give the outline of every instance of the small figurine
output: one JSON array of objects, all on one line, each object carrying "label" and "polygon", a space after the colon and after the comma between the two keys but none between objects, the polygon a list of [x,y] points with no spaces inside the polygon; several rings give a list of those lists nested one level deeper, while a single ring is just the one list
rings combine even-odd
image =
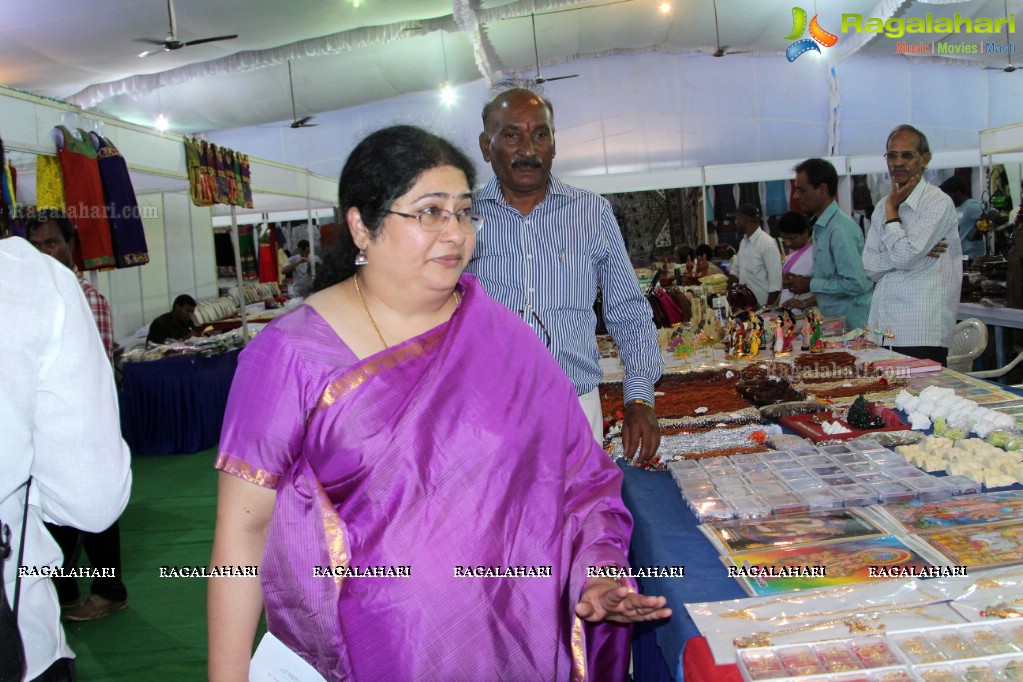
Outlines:
[{"label": "small figurine", "polygon": [[785,310],[783,314],[783,327],[784,341],[782,351],[785,356],[792,352],[792,351],[797,334],[795,328],[795,320],[793,315],[790,310]]},{"label": "small figurine", "polygon": [[813,328],[813,308],[807,310],[805,315],[804,322],[801,329],[802,346],[802,350],[807,351],[810,347],[810,338]]},{"label": "small figurine", "polygon": [[757,324],[753,323],[751,326],[751,330],[749,336],[749,346],[747,355],[751,358],[755,358],[759,355],[761,340],[762,342],[762,333],[761,329]]},{"label": "small figurine", "polygon": [[783,321],[781,317],[775,319],[772,325],[772,330],[774,335],[773,344],[773,349],[775,356],[785,355],[784,350],[784,344],[785,340],[784,336]]},{"label": "small figurine", "polygon": [[822,323],[822,317],[817,309],[813,308],[811,311],[813,320],[809,346],[810,353],[822,353],[825,349],[823,338]]}]

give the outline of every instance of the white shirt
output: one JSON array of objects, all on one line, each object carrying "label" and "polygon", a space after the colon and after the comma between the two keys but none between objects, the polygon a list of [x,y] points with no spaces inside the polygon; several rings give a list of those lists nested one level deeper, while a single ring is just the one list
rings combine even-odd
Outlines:
[{"label": "white shirt", "polygon": [[[121,437],[113,377],[93,317],[73,272],[51,257],[42,254],[21,238],[0,239],[0,315],[5,325],[4,347],[0,357],[0,517],[11,529],[12,555],[4,564],[5,591],[13,600],[24,505],[24,485],[31,474],[32,481],[23,566],[61,566],[61,551],[44,526],[43,520],[92,532],[104,531],[118,518],[128,502],[131,480],[129,451]],[[27,679],[36,678],[58,658],[71,656],[60,623],[60,607],[50,577],[23,576],[18,621],[27,653]]]},{"label": "white shirt", "polygon": [[[956,319],[962,281],[962,253],[958,233],[955,207],[951,199],[938,188],[922,180],[899,208],[900,223],[886,224],[885,198],[880,202],[873,214],[863,253],[864,268],[868,276],[876,282],[868,322],[869,327],[879,333],[891,328],[894,332],[893,346],[950,346]],[[948,249],[939,258],[930,258],[927,254],[943,238]]]},{"label": "white shirt", "polygon": [[[794,253],[788,255],[788,259],[794,259],[789,267],[788,274],[813,277],[813,248],[812,243],[808,243],[806,248],[798,256]],[[785,288],[781,292],[778,303],[783,304],[788,300],[794,298],[805,300],[811,297],[814,293],[810,292],[797,295],[792,293],[789,289]],[[783,273],[785,265],[789,265],[787,259],[783,266]]]},{"label": "white shirt", "polygon": [[751,236],[744,236],[740,244],[734,267],[731,272],[741,283],[746,285],[755,295],[760,306],[767,304],[769,292],[781,291],[781,282],[782,260],[776,242],[759,227]]}]

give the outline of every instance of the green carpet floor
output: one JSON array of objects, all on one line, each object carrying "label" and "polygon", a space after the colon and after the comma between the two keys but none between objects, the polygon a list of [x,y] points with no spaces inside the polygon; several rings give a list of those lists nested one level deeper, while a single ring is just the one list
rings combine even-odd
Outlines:
[{"label": "green carpet floor", "polygon": [[[206,578],[160,578],[160,566],[201,566],[209,563],[215,520],[217,474],[212,466],[216,450],[187,455],[135,457],[132,463],[134,482],[129,505],[120,519],[123,575],[128,590],[128,609],[97,621],[82,623],[64,623],[68,640],[77,657],[77,669],[80,682],[130,682],[197,681],[206,679]],[[80,580],[80,588],[87,595],[88,580]]]}]

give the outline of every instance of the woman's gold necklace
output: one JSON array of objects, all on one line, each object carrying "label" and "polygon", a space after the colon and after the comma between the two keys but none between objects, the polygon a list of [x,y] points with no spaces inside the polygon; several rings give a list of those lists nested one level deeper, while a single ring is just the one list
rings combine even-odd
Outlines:
[{"label": "woman's gold necklace", "polygon": [[[385,340],[368,307],[360,288],[358,274],[354,274],[354,281],[356,290],[365,312],[385,350],[390,347]],[[456,289],[453,293],[456,303],[456,308],[460,301],[460,296]]]},{"label": "woman's gold necklace", "polygon": [[368,306],[364,298],[360,288],[358,275],[357,272],[354,276],[355,287],[360,300],[365,311],[385,350],[389,347],[369,310]]}]

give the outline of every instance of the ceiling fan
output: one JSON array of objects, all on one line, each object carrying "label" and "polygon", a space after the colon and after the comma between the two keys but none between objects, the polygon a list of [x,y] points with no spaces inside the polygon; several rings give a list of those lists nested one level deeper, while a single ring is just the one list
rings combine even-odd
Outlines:
[{"label": "ceiling fan", "polygon": [[750,51],[746,50],[742,51],[730,50],[728,46],[722,46],[720,38],[718,14],[717,4],[716,0],[712,0],[713,4],[716,45],[716,50],[712,54],[713,57],[719,58],[729,54],[742,54]]},{"label": "ceiling fan", "polygon": [[169,18],[169,33],[166,39],[162,40],[147,38],[136,39],[136,42],[141,42],[159,46],[159,48],[145,51],[138,55],[143,58],[160,52],[178,50],[190,46],[218,41],[231,40],[237,38],[237,34],[210,37],[186,41],[178,40],[176,21],[173,0],[167,0],[167,6]]},{"label": "ceiling fan", "polygon": [[306,116],[301,119],[297,119],[297,114],[295,100],[292,73],[291,60],[288,60],[289,88],[293,113],[293,119],[290,125],[290,127],[294,129],[306,127],[315,127],[319,124],[309,123],[313,116]]},{"label": "ceiling fan", "polygon": [[536,77],[532,79],[532,82],[537,85],[552,81],[578,77],[578,74],[545,78],[541,76],[540,71],[535,20],[535,14],[531,12],[530,14],[532,30],[532,35],[534,47],[534,53],[536,68]]},{"label": "ceiling fan", "polygon": [[[1012,73],[1023,68],[1013,65],[1012,60],[1012,53],[1010,49],[1009,36],[1009,30],[1007,25],[1005,30],[1006,36],[1007,65],[1003,67],[990,66],[984,68],[987,70],[999,70],[1008,73]],[[1003,0],[1004,16],[1008,18],[1007,0]]]}]

